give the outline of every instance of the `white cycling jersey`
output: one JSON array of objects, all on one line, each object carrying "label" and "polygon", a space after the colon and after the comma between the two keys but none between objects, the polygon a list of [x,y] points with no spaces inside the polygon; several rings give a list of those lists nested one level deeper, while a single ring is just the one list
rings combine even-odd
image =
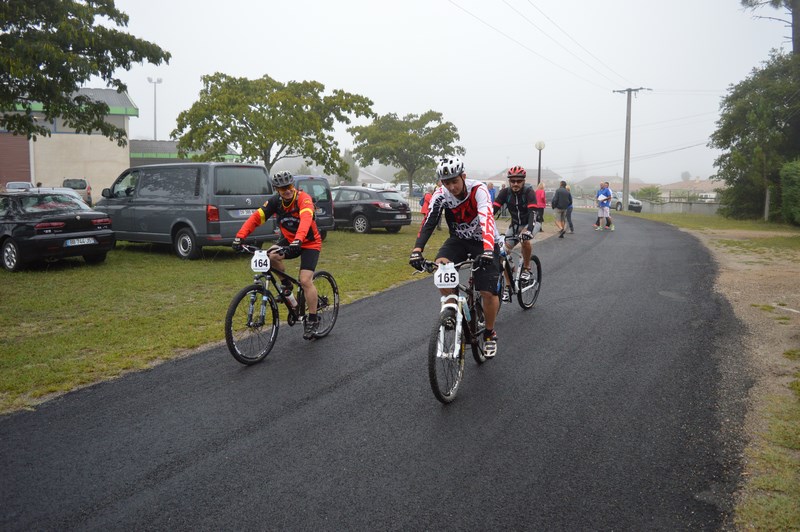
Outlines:
[{"label": "white cycling jersey", "polygon": [[443,186],[438,187],[433,193],[429,203],[429,211],[420,229],[417,240],[416,247],[423,248],[427,242],[436,226],[440,217],[447,212],[451,213],[446,218],[451,235],[461,239],[482,241],[484,250],[493,250],[498,235],[493,214],[493,209],[490,194],[485,184],[477,180],[465,179],[465,185],[467,193],[464,199],[458,199]]}]

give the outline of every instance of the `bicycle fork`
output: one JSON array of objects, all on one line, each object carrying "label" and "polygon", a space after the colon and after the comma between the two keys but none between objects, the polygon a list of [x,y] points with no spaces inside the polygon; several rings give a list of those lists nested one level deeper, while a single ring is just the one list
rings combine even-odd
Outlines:
[{"label": "bicycle fork", "polygon": [[[457,358],[460,352],[460,348],[463,331],[463,320],[461,319],[462,313],[468,322],[471,318],[469,308],[465,297],[457,294],[451,294],[441,297],[441,304],[440,317],[448,309],[452,309],[455,316],[455,322],[454,327],[455,331],[452,349],[439,349],[436,355],[442,358]],[[439,342],[441,346],[445,346],[444,330],[440,326],[439,337]]]}]

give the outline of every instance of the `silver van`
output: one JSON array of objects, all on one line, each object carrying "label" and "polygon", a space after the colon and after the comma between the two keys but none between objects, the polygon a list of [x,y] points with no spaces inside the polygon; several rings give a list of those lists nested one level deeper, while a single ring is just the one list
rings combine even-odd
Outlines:
[{"label": "silver van", "polygon": [[[225,163],[186,163],[131,167],[118,177],[110,188],[103,189],[102,198],[95,207],[110,216],[117,240],[171,244],[177,256],[183,259],[200,259],[203,246],[229,246],[245,220],[274,193],[266,167],[260,165]],[[257,245],[278,238],[274,220],[270,218],[247,238],[247,242]]]}]

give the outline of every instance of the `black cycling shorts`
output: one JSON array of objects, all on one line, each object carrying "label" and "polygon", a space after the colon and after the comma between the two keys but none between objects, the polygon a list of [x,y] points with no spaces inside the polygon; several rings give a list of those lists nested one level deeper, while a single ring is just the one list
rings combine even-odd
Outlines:
[{"label": "black cycling shorts", "polygon": [[[451,236],[442,245],[437,254],[436,258],[446,258],[455,263],[461,262],[467,259],[468,254],[474,259],[483,254],[483,242],[474,240],[466,240]],[[474,273],[475,283],[478,290],[485,291],[498,295],[498,283],[500,268],[499,248],[495,243],[494,256],[494,261],[491,266],[477,269]]]},{"label": "black cycling shorts", "polygon": [[[300,270],[306,270],[315,271],[317,266],[320,254],[320,250],[310,249],[305,249],[301,248],[299,252],[294,252],[288,249],[283,259],[292,259],[300,257]],[[284,239],[282,239],[274,245],[284,247],[289,246],[289,242]]]}]

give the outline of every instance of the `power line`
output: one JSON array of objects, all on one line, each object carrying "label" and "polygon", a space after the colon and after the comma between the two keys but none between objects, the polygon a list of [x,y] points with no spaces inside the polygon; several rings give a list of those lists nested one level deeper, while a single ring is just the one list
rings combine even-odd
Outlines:
[{"label": "power line", "polygon": [[589,63],[585,61],[576,54],[563,45],[557,40],[523,14],[523,13],[510,4],[507,0],[502,0],[506,5],[522,17],[526,21],[544,35],[550,39],[567,52],[600,75],[613,83],[617,83],[617,81],[612,79]]},{"label": "power line", "polygon": [[552,65],[588,83],[607,90],[608,88],[601,85],[570,70],[560,65],[535,51],[512,37],[499,29],[493,26],[476,15],[459,5],[453,0],[447,0],[453,5],[466,13],[480,22],[508,39],[529,52],[546,61]]},{"label": "power line", "polygon": [[621,79],[631,85],[632,83],[609,66],[582,45],[567,32],[562,28],[530,0],[527,2],[536,9],[550,22],[578,46],[593,58],[610,71]]}]

